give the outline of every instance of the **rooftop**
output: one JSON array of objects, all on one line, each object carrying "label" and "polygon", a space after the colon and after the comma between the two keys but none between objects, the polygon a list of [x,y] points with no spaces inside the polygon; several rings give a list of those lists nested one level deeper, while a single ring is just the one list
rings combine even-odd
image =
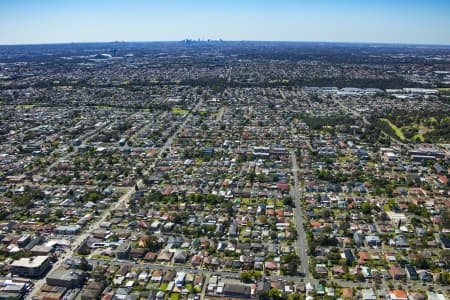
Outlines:
[{"label": "rooftop", "polygon": [[14,261],[11,265],[13,267],[22,267],[33,268],[41,266],[48,258],[47,256],[35,256],[37,257],[23,258],[19,259]]}]

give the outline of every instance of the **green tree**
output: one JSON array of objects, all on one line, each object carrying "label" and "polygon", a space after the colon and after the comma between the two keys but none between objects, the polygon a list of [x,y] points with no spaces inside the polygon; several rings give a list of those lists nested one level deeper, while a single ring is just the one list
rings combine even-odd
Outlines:
[{"label": "green tree", "polygon": [[271,288],[269,291],[268,295],[269,299],[274,300],[282,299],[281,298],[281,291],[277,289]]},{"label": "green tree", "polygon": [[446,271],[444,271],[443,273],[442,271],[440,278],[440,282],[445,285],[446,285],[450,284],[450,272]]},{"label": "green tree", "polygon": [[145,242],[145,248],[147,248],[152,252],[158,252],[160,251],[162,247],[162,243],[160,242],[156,236],[150,236]]},{"label": "green tree", "polygon": [[244,272],[246,271],[242,272],[241,271],[240,277],[241,281],[245,283],[249,283],[252,282],[252,274],[249,272]]},{"label": "green tree", "polygon": [[63,210],[61,209],[56,209],[55,214],[56,217],[60,218],[64,216]]},{"label": "green tree", "polygon": [[297,293],[292,293],[288,295],[287,300],[303,300],[304,298],[305,297],[301,294]]},{"label": "green tree", "polygon": [[372,207],[370,203],[371,202],[364,202],[361,206],[361,210],[363,213],[363,214],[367,215],[371,213]]},{"label": "green tree", "polygon": [[89,192],[84,198],[85,201],[90,202],[95,202],[101,199],[102,197],[100,193],[93,191],[91,192]]},{"label": "green tree", "polygon": [[287,275],[291,275],[293,276],[297,274],[297,269],[301,262],[299,257],[296,253],[292,253],[282,257],[283,264],[281,270]]},{"label": "green tree", "polygon": [[287,196],[283,198],[283,203],[284,205],[293,207],[294,205],[293,198],[291,196]]},{"label": "green tree", "polygon": [[255,280],[257,281],[261,280],[262,277],[262,273],[258,271],[253,271],[252,275]]},{"label": "green tree", "polygon": [[258,298],[261,300],[269,300],[269,297],[268,292],[264,291],[265,290],[261,290],[259,291],[258,292]]},{"label": "green tree", "polygon": [[427,261],[424,256],[420,253],[416,253],[411,260],[412,265],[413,265],[421,269],[428,269],[429,267],[429,265]]}]

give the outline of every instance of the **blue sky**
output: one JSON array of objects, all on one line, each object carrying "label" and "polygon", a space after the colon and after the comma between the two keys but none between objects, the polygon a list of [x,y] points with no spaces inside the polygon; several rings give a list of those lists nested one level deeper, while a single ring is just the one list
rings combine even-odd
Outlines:
[{"label": "blue sky", "polygon": [[236,40],[313,41],[368,42],[444,44],[450,44],[450,0],[268,0],[98,0],[0,0],[0,44],[113,41],[170,41],[188,38]]}]

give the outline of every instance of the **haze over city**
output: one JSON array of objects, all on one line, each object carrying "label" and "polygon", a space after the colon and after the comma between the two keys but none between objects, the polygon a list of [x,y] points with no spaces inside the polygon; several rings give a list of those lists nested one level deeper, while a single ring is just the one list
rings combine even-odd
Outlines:
[{"label": "haze over city", "polygon": [[443,0],[394,0],[363,1],[351,0],[336,1],[326,0],[276,0],[259,1],[255,0],[237,0],[219,1],[197,0],[190,1],[178,0],[167,1],[145,0],[122,1],[114,0],[67,0],[63,1],[49,0],[17,0],[0,2],[0,44],[16,44],[117,41],[175,41],[187,38],[198,39],[246,40],[275,41],[319,41],[434,44],[450,44],[450,2]]}]

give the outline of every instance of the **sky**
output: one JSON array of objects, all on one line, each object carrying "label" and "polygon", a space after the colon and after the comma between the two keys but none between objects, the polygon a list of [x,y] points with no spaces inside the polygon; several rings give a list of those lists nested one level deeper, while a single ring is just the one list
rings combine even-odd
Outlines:
[{"label": "sky", "polygon": [[23,44],[79,42],[140,41],[175,41],[187,38],[198,39],[247,40],[268,41],[313,41],[346,42],[402,43],[425,44],[450,44],[450,0],[0,0],[0,44]]}]

